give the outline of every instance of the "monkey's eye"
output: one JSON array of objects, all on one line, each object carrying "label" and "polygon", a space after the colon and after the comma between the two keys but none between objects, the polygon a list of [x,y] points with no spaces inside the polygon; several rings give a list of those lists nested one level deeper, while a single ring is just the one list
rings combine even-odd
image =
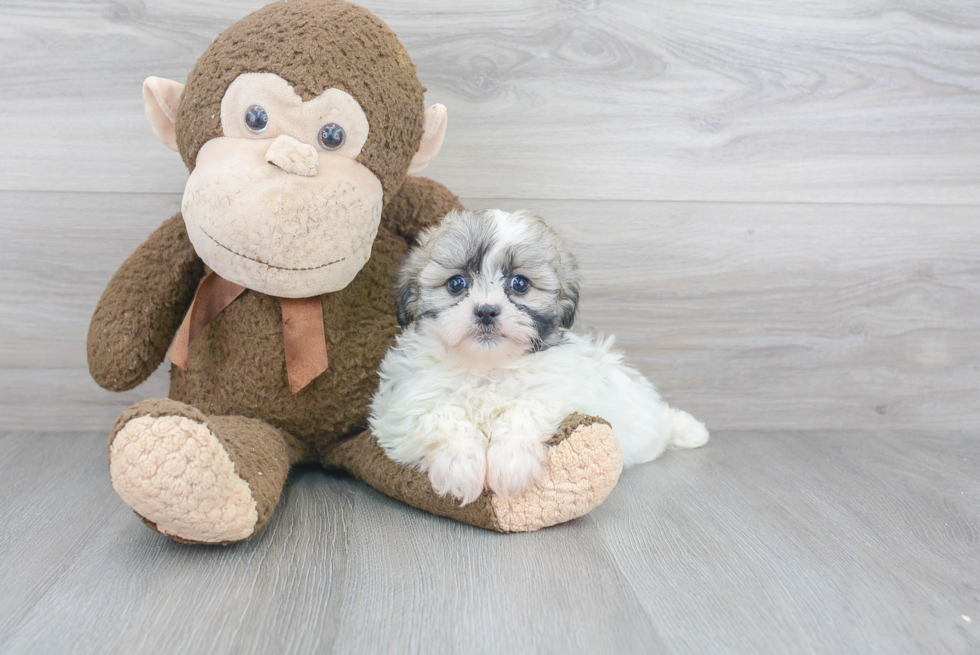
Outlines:
[{"label": "monkey's eye", "polygon": [[337,150],[344,144],[346,136],[343,128],[339,125],[335,123],[329,123],[321,127],[318,137],[319,144],[326,150]]},{"label": "monkey's eye", "polygon": [[446,284],[448,291],[453,295],[458,295],[467,288],[467,280],[461,275],[456,275],[449,279]]},{"label": "monkey's eye", "polygon": [[517,275],[510,279],[508,286],[514,292],[518,294],[524,294],[530,289],[530,282],[525,276]]},{"label": "monkey's eye", "polygon": [[246,110],[245,119],[246,125],[250,131],[257,134],[262,133],[266,128],[268,124],[269,118],[265,109],[257,105],[252,105]]}]

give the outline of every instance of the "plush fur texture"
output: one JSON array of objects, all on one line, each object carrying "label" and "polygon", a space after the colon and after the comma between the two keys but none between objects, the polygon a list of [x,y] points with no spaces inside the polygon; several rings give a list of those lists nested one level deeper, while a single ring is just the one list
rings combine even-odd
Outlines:
[{"label": "plush fur texture", "polygon": [[90,374],[101,387],[114,391],[126,391],[139,385],[159,367],[205,273],[205,265],[196,254],[188,238],[181,215],[177,214],[163,223],[117,270],[100,299],[90,323],[87,342],[87,357]]},{"label": "plush fur texture", "polygon": [[[184,191],[182,212],[187,231],[198,255],[222,277],[245,287],[280,297],[305,298],[344,289],[369,259],[381,216],[383,192],[380,180],[357,159],[370,133],[366,116],[355,99],[339,89],[331,88],[305,103],[284,79],[271,73],[245,73],[232,83],[222,104],[224,135],[208,141],[200,150]],[[319,144],[317,137],[322,126],[334,124],[345,133],[341,146],[330,151]],[[261,106],[267,122],[260,132],[249,130],[245,119],[248,108]]]},{"label": "plush fur texture", "polygon": [[[156,523],[157,529],[165,534],[178,534],[202,542],[233,541],[246,538],[252,534],[258,521],[256,502],[247,483],[236,473],[235,466],[220,442],[207,425],[181,416],[158,418],[143,416],[128,421],[110,445],[110,474],[115,491],[140,515]],[[208,485],[199,484],[206,477]]]},{"label": "plush fur texture", "polygon": [[568,419],[550,440],[542,475],[536,484],[523,493],[515,496],[491,494],[492,506],[501,531],[514,532],[531,531],[558,524],[585,514],[607,497],[618,481],[622,470],[622,452],[611,427],[602,420],[593,420],[581,423],[567,439],[562,439],[563,428],[569,424]]},{"label": "plush fur texture", "polygon": [[569,331],[577,303],[579,278],[576,263],[560,238],[537,217],[525,212],[508,213],[495,211],[454,213],[423,234],[402,268],[399,281],[400,319],[408,324],[381,365],[382,384],[373,401],[370,424],[381,445],[393,460],[428,471],[434,490],[471,503],[486,487],[506,497],[522,494],[540,479],[547,453],[546,442],[570,412],[600,415],[609,420],[618,438],[626,466],[653,460],[667,447],[698,447],[709,439],[705,427],[687,413],[668,407],[647,379],[623,361],[623,355],[613,349],[613,340],[582,336]]},{"label": "plush fur texture", "polygon": [[[348,94],[362,108],[370,129],[353,162],[373,174],[383,189],[381,214],[368,259],[345,287],[314,297],[321,303],[330,367],[301,391],[292,394],[287,379],[280,298],[249,287],[188,342],[187,371],[172,367],[170,398],[145,400],[123,413],[110,436],[110,472],[121,495],[149,526],[180,541],[222,543],[249,538],[271,518],[292,465],[307,461],[344,469],[394,497],[424,509],[490,529],[519,530],[577,517],[602,502],[618,472],[615,456],[603,456],[601,469],[564,455],[556,459],[548,486],[514,506],[498,506],[490,493],[481,505],[464,508],[440,498],[416,470],[388,460],[366,427],[369,401],[378,384],[377,368],[398,330],[391,289],[399,264],[417,234],[460,205],[455,195],[434,181],[405,175],[411,162],[416,168],[434,155],[445,128],[445,110],[431,112],[431,140],[423,143],[423,90],[413,66],[393,33],[365,9],[337,0],[292,0],[267,6],[232,26],[214,41],[191,72],[185,87],[151,78],[143,88],[151,122],[167,145],[176,145],[191,171],[203,162],[202,147],[225,136],[220,118],[224,92],[245,73],[278,75],[303,102]],[[88,363],[93,378],[106,389],[127,390],[141,383],[160,365],[207,269],[188,234],[183,215],[166,220],[122,265],[110,281],[95,310],[88,334]],[[280,148],[263,149],[272,165],[304,179],[311,179],[312,161],[292,161],[310,154],[298,132]],[[569,436],[553,447],[564,453],[608,452],[609,442],[581,416],[569,424]],[[299,214],[279,217],[285,231],[303,223]],[[316,233],[309,246],[313,247],[338,235],[329,231]],[[310,107],[293,102],[298,117]]]},{"label": "plush fur texture", "polygon": [[[321,296],[330,363],[328,370],[297,395],[290,392],[286,375],[281,312],[277,298],[248,290],[197,335],[190,346],[187,371],[172,367],[170,397],[194,406],[209,415],[231,415],[262,419],[312,443],[312,457],[330,443],[365,426],[370,400],[378,384],[376,369],[398,331],[390,290],[400,262],[409,248],[407,241],[390,229],[399,219],[389,213],[374,243],[372,257],[351,284],[342,291]],[[112,390],[135,388],[159,366],[206,269],[196,256],[178,214],[163,225],[120,267],[101,298],[89,329],[89,368],[97,382]],[[404,187],[408,197],[392,206],[392,210],[408,212],[410,222],[436,221],[440,215],[459,205],[457,198],[436,182],[422,178],[408,178]]]},{"label": "plush fur texture", "polygon": [[574,414],[565,419],[548,442],[548,458],[544,474],[536,486],[515,498],[506,498],[486,490],[473,502],[462,506],[453,498],[434,494],[427,474],[395,462],[386,455],[370,432],[337,443],[328,452],[325,462],[328,466],[333,462],[381,492],[428,512],[499,532],[527,532],[569,521],[586,514],[603,502],[615,486],[622,470],[622,456],[617,440],[606,422],[597,417]]},{"label": "plush fur texture", "polygon": [[[228,543],[246,538],[264,526],[272,516],[291,466],[305,458],[306,446],[287,433],[257,419],[221,416],[209,417],[194,407],[169,399],[149,399],[136,404],[118,418],[109,438],[110,480],[120,496],[153,528],[187,543]],[[246,532],[235,522],[245,520],[246,514],[253,517]]]},{"label": "plush fur texture", "polygon": [[372,129],[356,160],[374,173],[383,184],[386,203],[397,191],[422,138],[424,122],[424,92],[411,59],[393,31],[367,9],[339,0],[293,0],[271,3],[238,21],[218,36],[205,50],[187,79],[177,117],[177,143],[188,169],[194,169],[198,152],[205,143],[222,135],[221,106],[226,89],[243,73],[273,73],[285,79],[305,102],[312,100],[328,89],[337,88],[349,94],[360,104]]}]

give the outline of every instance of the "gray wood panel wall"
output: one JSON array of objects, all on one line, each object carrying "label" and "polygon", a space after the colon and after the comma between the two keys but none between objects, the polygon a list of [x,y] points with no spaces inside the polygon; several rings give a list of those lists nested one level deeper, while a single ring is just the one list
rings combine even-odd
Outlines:
[{"label": "gray wood panel wall", "polygon": [[[471,207],[533,208],[574,243],[587,279],[582,324],[616,334],[627,353],[671,401],[705,419],[711,429],[976,429],[980,415],[980,4],[934,0],[757,2],[544,0],[484,2],[363,0],[397,31],[416,61],[430,101],[448,105],[451,125],[444,150],[426,174],[447,184]],[[108,277],[150,230],[177,210],[186,174],[178,156],[157,143],[143,117],[140,84],[150,74],[182,80],[215,34],[263,2],[89,2],[6,0],[0,6],[0,413],[8,429],[105,429],[131,401],[167,392],[165,370],[134,392],[118,395],[100,390],[86,375],[84,345],[88,318]]]}]

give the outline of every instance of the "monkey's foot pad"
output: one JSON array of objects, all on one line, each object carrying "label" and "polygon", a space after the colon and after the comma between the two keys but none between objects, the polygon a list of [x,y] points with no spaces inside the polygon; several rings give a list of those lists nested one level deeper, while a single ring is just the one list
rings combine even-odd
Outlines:
[{"label": "monkey's foot pad", "polygon": [[490,499],[498,530],[505,532],[527,532],[558,524],[583,516],[603,502],[618,482],[623,466],[622,452],[611,427],[600,420],[590,420],[579,414],[566,421],[549,443],[546,470],[539,483],[521,495],[510,499],[495,495]]},{"label": "monkey's foot pad", "polygon": [[203,543],[226,543],[246,539],[253,534],[258,520],[257,505],[249,486],[236,472],[234,464],[218,439],[199,414],[194,418],[181,415],[141,415],[123,421],[126,416],[140,413],[138,404],[124,415],[110,439],[109,452],[110,473],[113,487],[128,505],[157,531],[183,541]]}]

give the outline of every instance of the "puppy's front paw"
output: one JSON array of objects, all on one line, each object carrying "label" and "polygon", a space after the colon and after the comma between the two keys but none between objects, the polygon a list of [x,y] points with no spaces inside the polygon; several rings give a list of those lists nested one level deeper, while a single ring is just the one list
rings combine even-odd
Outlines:
[{"label": "puppy's front paw", "polygon": [[454,440],[441,443],[430,450],[426,456],[428,464],[430,482],[435,492],[441,496],[450,495],[459,500],[461,506],[471,503],[479,497],[483,491],[486,478],[487,463],[484,443],[467,440]]},{"label": "puppy's front paw", "polygon": [[487,484],[492,491],[501,496],[512,498],[519,495],[535,485],[542,476],[547,452],[546,445],[537,441],[524,441],[517,438],[492,442],[487,453]]}]

